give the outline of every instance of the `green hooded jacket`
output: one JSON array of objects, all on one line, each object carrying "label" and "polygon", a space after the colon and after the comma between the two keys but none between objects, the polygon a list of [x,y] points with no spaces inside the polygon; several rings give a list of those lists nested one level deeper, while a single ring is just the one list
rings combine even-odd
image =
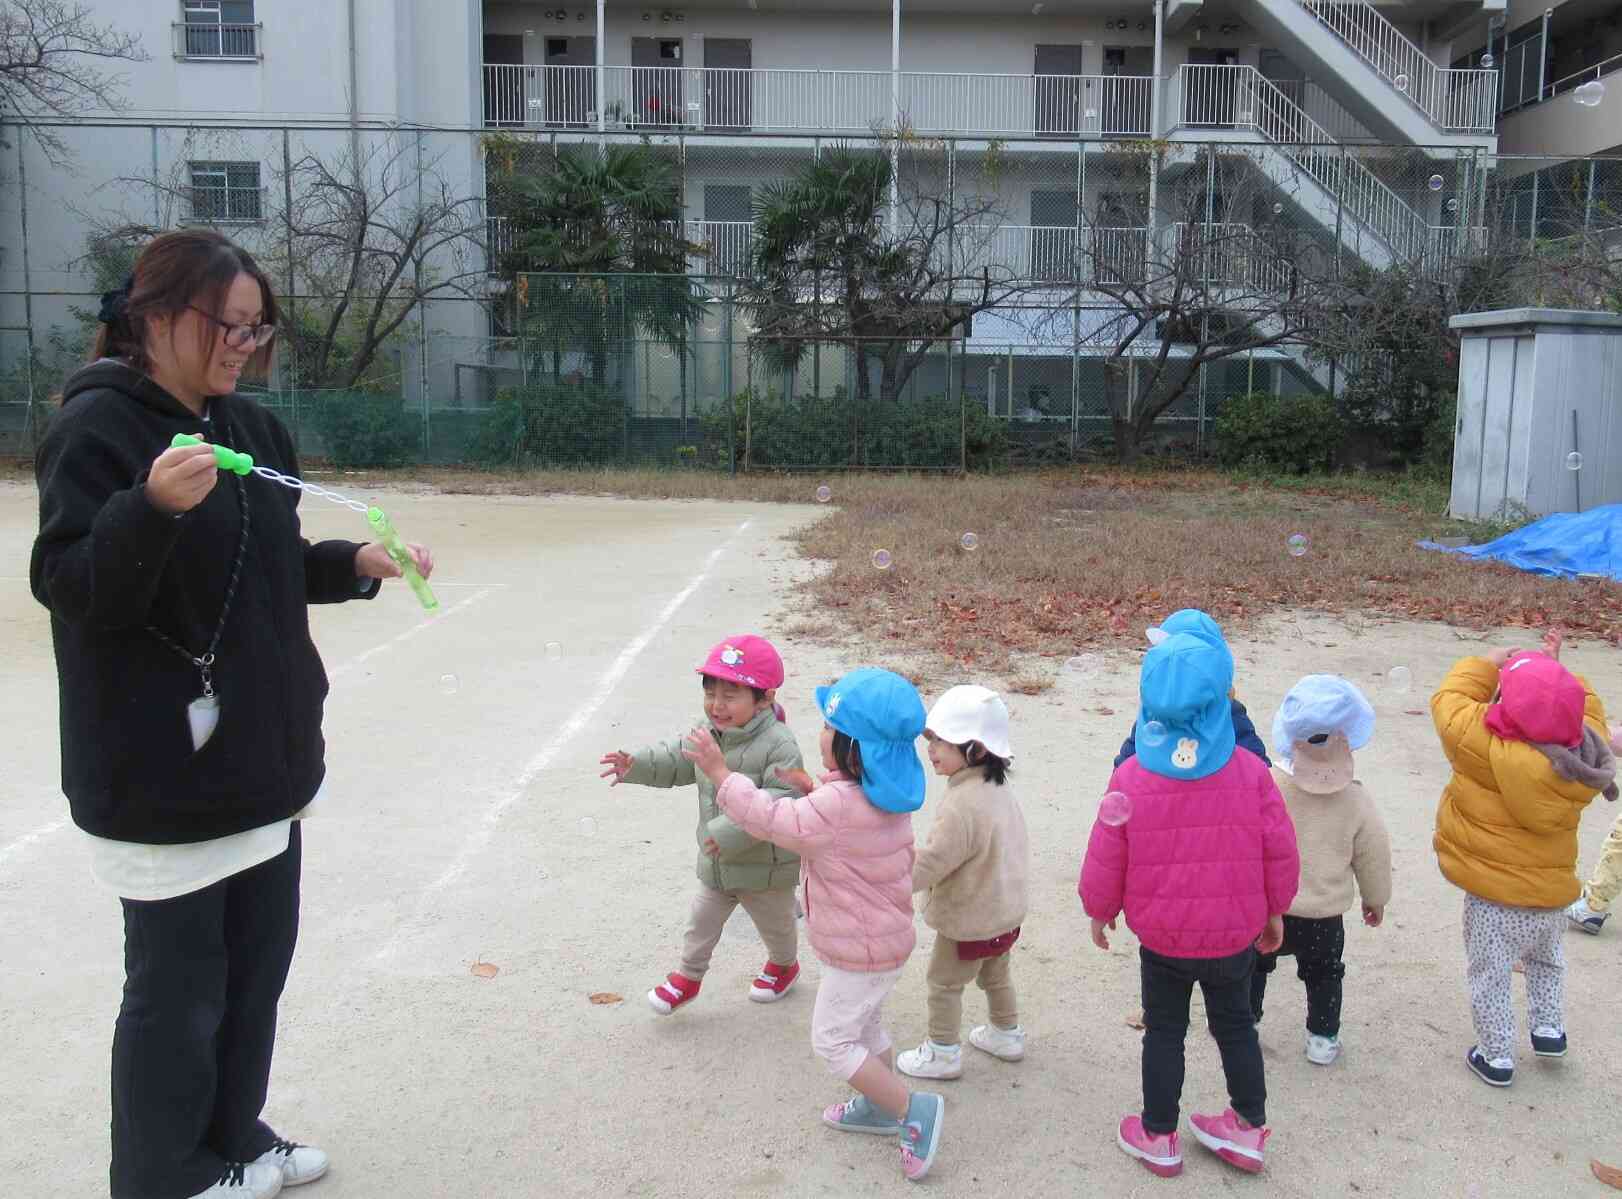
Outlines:
[{"label": "green hooded jacket", "polygon": [[[715,785],[682,755],[684,736],[637,750],[624,782],[668,789],[697,784],[699,803],[697,876],[704,885],[724,891],[789,891],[798,885],[800,859],[795,854],[749,836],[717,807]],[[742,726],[716,734],[728,766],[775,796],[793,796],[798,793],[776,776],[776,769],[797,770],[804,768],[799,748],[793,735],[769,707]],[[702,850],[707,838],[713,838],[721,849],[715,859]]]}]

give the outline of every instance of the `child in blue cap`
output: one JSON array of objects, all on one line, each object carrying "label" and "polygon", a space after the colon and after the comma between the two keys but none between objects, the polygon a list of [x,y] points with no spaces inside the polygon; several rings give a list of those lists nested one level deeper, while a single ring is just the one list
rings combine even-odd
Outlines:
[{"label": "child in blue cap", "polygon": [[1388,832],[1370,794],[1354,778],[1353,752],[1362,749],[1373,735],[1374,710],[1360,690],[1343,677],[1322,674],[1303,677],[1287,694],[1275,718],[1271,737],[1278,763],[1273,772],[1295,828],[1302,864],[1300,888],[1284,920],[1284,943],[1275,954],[1262,954],[1252,981],[1252,1004],[1256,1022],[1261,1022],[1267,978],[1275,969],[1278,956],[1293,956],[1307,995],[1306,1056],[1313,1064],[1328,1066],[1339,1057],[1345,935],[1344,914],[1360,895],[1364,924],[1379,928],[1393,888]]},{"label": "child in blue cap", "polygon": [[[1227,653],[1230,665],[1233,657],[1219,626],[1205,611],[1190,608],[1176,611],[1158,626],[1145,631],[1151,647],[1178,633],[1191,635]],[[1245,705],[1229,689],[1230,710],[1237,745],[1257,755],[1265,765],[1270,763],[1266,747],[1249,716]],[[1136,753],[1136,729],[1130,729],[1113,764],[1116,768]]]},{"label": "child in blue cap", "polygon": [[823,967],[812,1022],[812,1047],[859,1095],[825,1110],[823,1120],[838,1130],[899,1137],[903,1176],[915,1182],[927,1175],[936,1154],[943,1125],[943,1100],[937,1093],[909,1092],[895,1071],[893,1042],[882,1025],[882,1008],[916,943],[911,897],[915,846],[910,815],[924,803],[925,778],[915,742],[925,729],[925,709],[914,686],[886,669],[862,668],[815,692],[826,723],[820,742],[826,774],[815,788],[803,772],[778,772],[803,795],[783,799],[730,769],[708,729],[696,728],[687,739],[686,756],[716,785],[719,808],[748,834],[802,856],[802,900],[810,942]]},{"label": "child in blue cap", "polygon": [[1265,1070],[1251,1009],[1250,986],[1258,950],[1272,953],[1282,941],[1282,919],[1297,891],[1299,864],[1293,827],[1267,766],[1254,754],[1236,751],[1230,704],[1232,660],[1225,648],[1180,632],[1150,649],[1142,665],[1135,756],[1116,769],[1090,838],[1079,886],[1097,947],[1110,948],[1105,932],[1122,912],[1139,941],[1145,1029],[1142,1052],[1143,1108],[1119,1122],[1117,1144],[1157,1176],[1170,1177],[1182,1171],[1178,1126],[1192,988],[1200,985],[1211,1031],[1220,1051],[1231,1106],[1219,1115],[1191,1114],[1195,1138],[1225,1161],[1250,1173],[1262,1170],[1267,1139]]}]

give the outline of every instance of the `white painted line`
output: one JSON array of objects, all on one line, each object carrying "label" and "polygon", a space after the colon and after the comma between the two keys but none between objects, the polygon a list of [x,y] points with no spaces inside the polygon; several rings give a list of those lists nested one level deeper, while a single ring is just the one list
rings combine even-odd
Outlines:
[{"label": "white painted line", "polygon": [[6,866],[34,844],[58,832],[68,824],[68,818],[64,817],[22,836],[0,849],[0,867]]},{"label": "white painted line", "polygon": [[490,804],[445,871],[420,893],[412,921],[402,921],[386,943],[375,953],[373,961],[383,961],[398,947],[405,926],[420,917],[433,897],[460,877],[488,845],[498,824],[513,804],[523,796],[531,784],[600,711],[639,656],[706,580],[722,555],[753,523],[746,519],[728,539],[709,554],[700,572],[662,609],[652,623],[627,644],[597,682],[590,696],[574,709],[574,713],[520,772],[513,783]]},{"label": "white painted line", "polygon": [[334,680],[354,669],[376,656],[415,637],[428,628],[447,619],[479,602],[494,592],[494,587],[486,587],[463,600],[425,619],[395,637],[348,660],[329,672],[329,681]]}]

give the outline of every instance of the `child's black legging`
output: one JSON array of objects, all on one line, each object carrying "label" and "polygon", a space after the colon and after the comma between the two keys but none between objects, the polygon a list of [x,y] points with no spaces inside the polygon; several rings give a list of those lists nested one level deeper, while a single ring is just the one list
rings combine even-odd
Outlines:
[{"label": "child's black legging", "polygon": [[1284,916],[1284,942],[1277,953],[1259,956],[1251,987],[1252,1010],[1256,1023],[1261,1021],[1268,976],[1275,970],[1279,956],[1296,957],[1298,976],[1305,985],[1308,1009],[1306,1028],[1310,1034],[1331,1038],[1337,1037],[1340,1029],[1343,990],[1345,929],[1343,916],[1319,919]]},{"label": "child's black legging", "polygon": [[1223,959],[1170,958],[1140,947],[1145,1032],[1143,1042],[1142,1067],[1144,1102],[1142,1117],[1146,1130],[1156,1135],[1176,1131],[1180,1116],[1179,1106],[1185,1071],[1184,1045],[1188,1026],[1192,989],[1197,982],[1202,988],[1210,1031],[1218,1044],[1233,1110],[1248,1123],[1258,1128],[1266,1124],[1266,1092],[1263,1061],[1251,1009],[1251,977],[1257,956],[1253,947]]}]

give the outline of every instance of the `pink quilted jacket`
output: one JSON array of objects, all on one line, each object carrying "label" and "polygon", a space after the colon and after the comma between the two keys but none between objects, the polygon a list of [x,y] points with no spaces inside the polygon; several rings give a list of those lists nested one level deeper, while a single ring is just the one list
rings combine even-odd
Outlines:
[{"label": "pink quilted jacket", "polygon": [[818,958],[827,965],[852,972],[878,972],[902,967],[916,942],[912,903],[913,833],[910,813],[888,813],[869,803],[859,784],[837,772],[825,776],[818,788],[802,798],[781,798],[755,787],[746,776],[733,772],[717,792],[717,803],[731,819],[752,836],[801,855],[803,898],[810,941]]},{"label": "pink quilted jacket", "polygon": [[1299,858],[1293,824],[1268,768],[1252,753],[1240,748],[1220,771],[1196,781],[1172,780],[1150,773],[1134,758],[1123,763],[1112,775],[1109,790],[1124,793],[1131,801],[1130,818],[1120,827],[1095,822],[1083,864],[1078,889],[1088,916],[1108,922],[1124,909],[1128,926],[1150,951],[1175,958],[1213,958],[1234,955],[1256,940],[1269,917],[1287,912],[1299,887]]}]

